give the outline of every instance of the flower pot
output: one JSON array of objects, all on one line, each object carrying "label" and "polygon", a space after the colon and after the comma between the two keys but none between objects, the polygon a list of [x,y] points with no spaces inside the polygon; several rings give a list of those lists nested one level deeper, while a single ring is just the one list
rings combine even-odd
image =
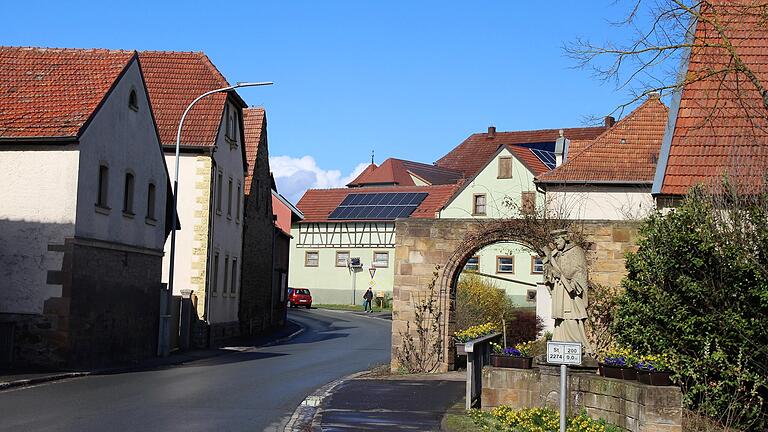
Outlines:
[{"label": "flower pot", "polygon": [[466,356],[465,345],[464,343],[457,343],[455,344],[456,348],[456,354],[462,356]]},{"label": "flower pot", "polygon": [[657,386],[668,386],[672,385],[669,372],[654,371],[642,370],[637,370],[637,378],[640,382],[648,385]]},{"label": "flower pot", "polygon": [[599,366],[600,375],[608,378],[612,378],[626,380],[637,380],[637,372],[635,368],[613,366],[601,363]]},{"label": "flower pot", "polygon": [[531,369],[533,357],[523,357],[500,355],[491,355],[491,366],[497,367],[508,368],[527,369]]}]

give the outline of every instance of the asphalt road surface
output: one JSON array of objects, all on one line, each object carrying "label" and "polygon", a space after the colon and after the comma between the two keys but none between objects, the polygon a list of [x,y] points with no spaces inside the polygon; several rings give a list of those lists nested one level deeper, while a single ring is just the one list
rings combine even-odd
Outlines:
[{"label": "asphalt road surface", "polygon": [[224,355],[187,364],[155,370],[120,374],[84,377],[0,392],[0,431],[247,431],[276,430],[284,423],[306,396],[326,383],[377,364],[388,363],[390,358],[391,322],[347,313],[314,310],[289,311],[289,318],[305,327],[305,332],[292,340],[280,345]]}]

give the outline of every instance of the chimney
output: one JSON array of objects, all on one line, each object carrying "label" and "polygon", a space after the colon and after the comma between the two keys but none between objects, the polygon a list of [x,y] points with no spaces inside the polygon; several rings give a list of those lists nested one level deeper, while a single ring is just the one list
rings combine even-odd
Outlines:
[{"label": "chimney", "polygon": [[607,128],[613,127],[616,121],[614,117],[612,116],[606,116],[604,119],[604,123],[605,127],[609,127]]},{"label": "chimney", "polygon": [[496,127],[494,126],[489,126],[488,128],[487,135],[488,139],[491,139],[495,137],[496,129]]},{"label": "chimney", "polygon": [[555,143],[555,148],[554,152],[556,161],[555,166],[556,167],[560,166],[564,161],[567,154],[567,149],[569,144],[569,140],[564,137],[564,131],[560,129],[559,136]]}]

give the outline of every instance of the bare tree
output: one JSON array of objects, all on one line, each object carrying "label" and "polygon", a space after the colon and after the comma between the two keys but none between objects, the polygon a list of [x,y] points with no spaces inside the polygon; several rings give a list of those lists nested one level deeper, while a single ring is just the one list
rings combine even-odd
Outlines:
[{"label": "bare tree", "polygon": [[[736,92],[739,100],[753,99],[757,94],[760,104],[746,103],[741,105],[753,116],[757,107],[763,109],[759,116],[768,115],[768,85],[755,71],[749,61],[750,49],[733,43],[734,33],[743,29],[745,21],[756,28],[768,26],[768,1],[752,0],[631,0],[626,18],[613,24],[629,30],[633,36],[625,43],[606,42],[599,44],[582,38],[564,45],[564,53],[576,61],[577,66],[591,69],[600,80],[614,83],[619,89],[629,92],[630,99],[613,111],[621,113],[627,107],[653,93],[666,95],[686,85],[703,80],[719,83],[716,90],[718,97],[734,98],[722,92]],[[693,55],[704,62],[691,72],[678,77],[678,66],[687,62]],[[703,37],[693,38],[698,26]],[[752,87],[750,92],[744,84]]]}]

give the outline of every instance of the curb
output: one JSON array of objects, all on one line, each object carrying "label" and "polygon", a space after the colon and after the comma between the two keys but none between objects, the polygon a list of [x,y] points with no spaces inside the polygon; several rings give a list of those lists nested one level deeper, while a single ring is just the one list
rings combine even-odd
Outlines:
[{"label": "curb", "polygon": [[384,321],[388,321],[390,322],[393,320],[390,318],[383,318],[375,316],[360,315],[360,314],[355,311],[338,310],[332,309],[326,309],[318,308],[318,310],[320,310],[328,312],[335,312],[345,314],[351,314],[362,317],[370,319],[376,319]]},{"label": "curb", "polygon": [[[186,363],[220,356],[228,354],[227,352],[217,352],[216,354],[205,357],[191,359],[187,358],[156,365],[148,366],[126,366],[88,371],[60,373],[38,377],[4,382],[0,382],[0,391],[2,391],[14,388],[25,387],[50,382],[72,378],[95,375],[110,375],[140,371],[152,370],[170,366],[178,366]],[[261,345],[253,347],[244,351],[253,351],[264,347],[273,346],[290,340],[304,332],[307,328],[295,321],[290,321],[300,328],[289,335]]]},{"label": "curb", "polygon": [[322,405],[326,398],[331,395],[336,387],[345,382],[366,374],[371,372],[371,370],[366,370],[351,374],[333,381],[319,388],[305,398],[295,411],[283,428],[283,432],[299,432],[320,431],[322,419]]},{"label": "curb", "polygon": [[5,382],[0,382],[0,391],[14,388],[30,386],[50,382],[66,379],[92,375],[97,373],[88,371],[90,372],[75,372],[63,373],[39,377]]}]

